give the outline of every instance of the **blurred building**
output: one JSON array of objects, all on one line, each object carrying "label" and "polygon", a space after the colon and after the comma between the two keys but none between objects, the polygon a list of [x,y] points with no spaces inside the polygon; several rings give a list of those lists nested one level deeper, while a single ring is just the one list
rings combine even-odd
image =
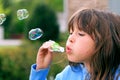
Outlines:
[{"label": "blurred building", "polygon": [[69,6],[68,4],[69,16],[68,14],[69,17],[75,12],[79,9],[86,8],[92,8],[103,9],[107,9],[108,7],[108,0],[68,0],[68,2]]},{"label": "blurred building", "polygon": [[64,6],[64,10],[63,13],[59,13],[58,16],[58,18],[60,26],[60,31],[63,32],[67,31],[67,24],[68,20],[72,14],[78,10],[78,9],[87,8],[93,8],[103,10],[108,10],[118,14],[120,14],[120,8],[119,10],[120,7],[119,2],[120,4],[120,0],[62,0],[64,1],[64,5],[62,6]]},{"label": "blurred building", "polygon": [[108,0],[108,7],[109,5],[108,10],[109,10],[116,13],[120,15],[120,7],[119,3],[120,5],[120,0]]},{"label": "blurred building", "polygon": [[76,11],[79,9],[86,8],[94,8],[104,10],[109,10],[118,14],[120,14],[120,8],[119,10],[120,6],[119,3],[120,5],[120,0],[67,0],[68,2],[68,12],[69,10],[68,18]]}]

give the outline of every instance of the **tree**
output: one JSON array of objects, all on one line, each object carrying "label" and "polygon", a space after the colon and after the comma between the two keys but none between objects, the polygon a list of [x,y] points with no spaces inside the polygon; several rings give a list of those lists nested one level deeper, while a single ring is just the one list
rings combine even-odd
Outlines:
[{"label": "tree", "polygon": [[32,15],[30,20],[29,20],[27,24],[27,28],[25,30],[27,31],[25,32],[28,37],[28,32],[32,29],[37,28],[41,28],[42,29],[44,33],[40,40],[42,41],[53,40],[57,40],[59,37],[59,25],[58,24],[56,15],[54,11],[50,8],[44,4],[39,5],[41,4],[37,5],[37,6],[33,12],[33,15]]}]

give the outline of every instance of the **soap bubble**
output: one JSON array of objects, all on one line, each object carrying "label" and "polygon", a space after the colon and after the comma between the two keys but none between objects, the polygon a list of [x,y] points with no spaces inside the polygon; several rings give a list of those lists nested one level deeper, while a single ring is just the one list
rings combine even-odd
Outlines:
[{"label": "soap bubble", "polygon": [[27,10],[28,9],[20,9],[18,10],[17,11],[17,16],[19,20],[22,20],[28,18],[29,14]]},{"label": "soap bubble", "polygon": [[0,26],[3,22],[3,21],[0,17]]},{"label": "soap bubble", "polygon": [[3,22],[7,19],[6,18],[5,14],[1,13],[0,16],[0,25],[4,23]]},{"label": "soap bubble", "polygon": [[29,32],[29,39],[32,40],[36,40],[40,38],[43,34],[43,31],[39,28],[34,28],[36,29],[31,29]]}]

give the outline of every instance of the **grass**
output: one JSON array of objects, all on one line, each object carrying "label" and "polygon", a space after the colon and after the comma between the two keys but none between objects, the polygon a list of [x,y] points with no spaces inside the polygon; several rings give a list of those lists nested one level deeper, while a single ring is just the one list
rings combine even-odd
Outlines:
[{"label": "grass", "polygon": [[10,49],[14,48],[18,48],[18,46],[0,46],[0,49],[8,48],[12,48]]}]

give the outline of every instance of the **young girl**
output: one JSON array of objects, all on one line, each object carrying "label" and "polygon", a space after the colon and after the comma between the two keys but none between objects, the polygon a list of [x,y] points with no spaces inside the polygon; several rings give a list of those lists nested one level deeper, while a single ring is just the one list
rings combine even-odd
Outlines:
[{"label": "young girl", "polygon": [[[96,10],[94,9],[85,9],[75,13],[71,18],[68,24],[68,29],[70,34],[66,43],[66,53],[69,63],[69,65],[60,73],[56,76],[55,80],[120,80],[120,16],[108,12]],[[46,80],[47,75],[49,71],[50,65],[50,64],[52,61],[53,56],[52,55],[53,52],[50,49],[50,47],[52,43],[51,41],[47,41],[49,42],[45,42],[40,48],[37,55],[36,64],[33,64],[31,68],[30,78],[28,79],[33,80]]]}]

